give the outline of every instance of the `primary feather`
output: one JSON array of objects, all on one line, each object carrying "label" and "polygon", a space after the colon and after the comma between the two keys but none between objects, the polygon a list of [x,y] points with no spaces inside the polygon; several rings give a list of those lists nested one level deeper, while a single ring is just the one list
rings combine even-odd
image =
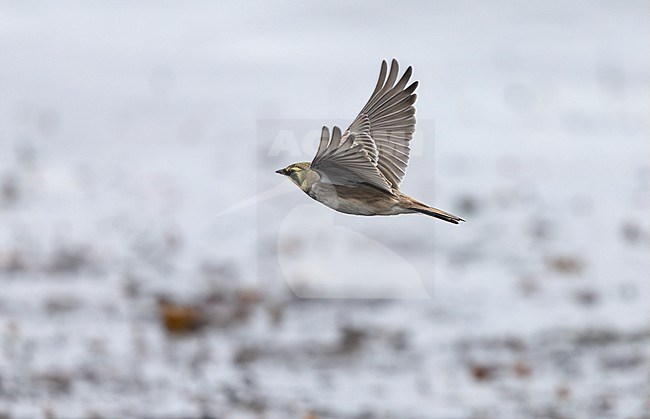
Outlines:
[{"label": "primary feather", "polygon": [[389,182],[393,188],[398,188],[405,174],[410,154],[410,145],[415,129],[415,103],[417,96],[414,92],[418,85],[417,80],[406,87],[412,74],[412,68],[409,66],[399,81],[395,83],[399,70],[398,62],[393,58],[390,71],[386,80],[387,65],[386,60],[382,62],[380,74],[374,90],[365,106],[343,135],[344,138],[354,133],[357,138],[365,138],[360,143],[366,148],[380,172]]},{"label": "primary feather", "polygon": [[336,184],[347,185],[351,182],[367,183],[389,192],[393,189],[397,189],[405,174],[409,159],[410,151],[409,143],[412,139],[415,125],[415,109],[413,105],[416,99],[414,92],[417,87],[417,81],[406,87],[412,73],[412,68],[408,67],[400,80],[395,83],[399,70],[397,61],[393,60],[387,77],[387,63],[383,60],[378,80],[369,100],[347,130],[341,135],[338,127],[334,127],[334,134],[330,140],[327,128],[323,128],[321,139],[317,153],[312,163],[312,167],[330,182]]}]

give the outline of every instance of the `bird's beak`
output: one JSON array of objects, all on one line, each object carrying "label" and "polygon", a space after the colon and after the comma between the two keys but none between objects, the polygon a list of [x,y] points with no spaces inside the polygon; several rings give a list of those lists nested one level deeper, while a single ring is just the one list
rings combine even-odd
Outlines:
[{"label": "bird's beak", "polygon": [[276,170],[275,173],[283,175],[285,174],[284,171],[284,169],[278,169],[280,170]]}]

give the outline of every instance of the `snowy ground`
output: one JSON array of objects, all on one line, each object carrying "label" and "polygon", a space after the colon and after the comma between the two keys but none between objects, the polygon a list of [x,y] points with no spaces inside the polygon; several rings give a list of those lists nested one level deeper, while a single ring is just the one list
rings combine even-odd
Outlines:
[{"label": "snowy ground", "polygon": [[[0,417],[230,417],[373,418],[649,417],[650,186],[648,93],[648,2],[487,2],[359,3],[352,5],[250,2],[245,7],[223,6],[216,2],[102,3],[0,1]],[[372,90],[381,60],[396,57],[421,81],[417,110],[419,135],[402,190],[419,199],[462,216],[469,222],[455,227],[421,216],[366,218],[337,214],[311,200],[272,171],[291,162],[311,159],[320,126],[350,123]]]}]

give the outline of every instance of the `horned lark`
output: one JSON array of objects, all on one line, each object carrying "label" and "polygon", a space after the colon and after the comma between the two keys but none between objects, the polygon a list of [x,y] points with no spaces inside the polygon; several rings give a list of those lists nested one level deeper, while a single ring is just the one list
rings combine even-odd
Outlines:
[{"label": "horned lark", "polygon": [[356,118],[343,134],[337,125],[333,128],[331,137],[328,127],[323,127],[317,153],[311,163],[307,162],[294,163],[275,172],[289,177],[295,184],[312,198],[339,212],[360,215],[392,215],[414,213],[421,213],[456,224],[464,219],[441,210],[426,205],[402,193],[399,188],[408,164],[410,149],[409,144],[412,139],[415,127],[415,108],[417,81],[407,85],[413,69],[409,66],[397,83],[398,63],[394,58],[387,76],[387,63],[383,60],[378,81],[368,101]]}]

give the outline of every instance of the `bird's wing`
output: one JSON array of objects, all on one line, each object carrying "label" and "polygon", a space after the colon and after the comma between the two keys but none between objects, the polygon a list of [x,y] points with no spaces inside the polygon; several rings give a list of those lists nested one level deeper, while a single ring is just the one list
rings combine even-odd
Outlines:
[{"label": "bird's wing", "polygon": [[373,163],[394,188],[398,188],[405,174],[409,159],[410,151],[409,143],[412,139],[415,128],[415,109],[414,104],[417,96],[414,92],[419,84],[416,80],[407,87],[408,81],[412,74],[412,68],[408,67],[402,77],[396,82],[399,69],[397,61],[393,58],[387,79],[387,63],[383,60],[378,81],[370,98],[357,117],[343,135],[343,140],[354,133],[357,142],[365,148]]},{"label": "bird's wing", "polygon": [[350,186],[357,184],[368,184],[391,194],[391,185],[380,172],[372,160],[364,145],[358,141],[356,135],[351,134],[342,140],[340,127],[334,126],[331,138],[327,127],[323,127],[318,150],[311,164],[311,169],[317,172],[325,182],[337,185]]}]

